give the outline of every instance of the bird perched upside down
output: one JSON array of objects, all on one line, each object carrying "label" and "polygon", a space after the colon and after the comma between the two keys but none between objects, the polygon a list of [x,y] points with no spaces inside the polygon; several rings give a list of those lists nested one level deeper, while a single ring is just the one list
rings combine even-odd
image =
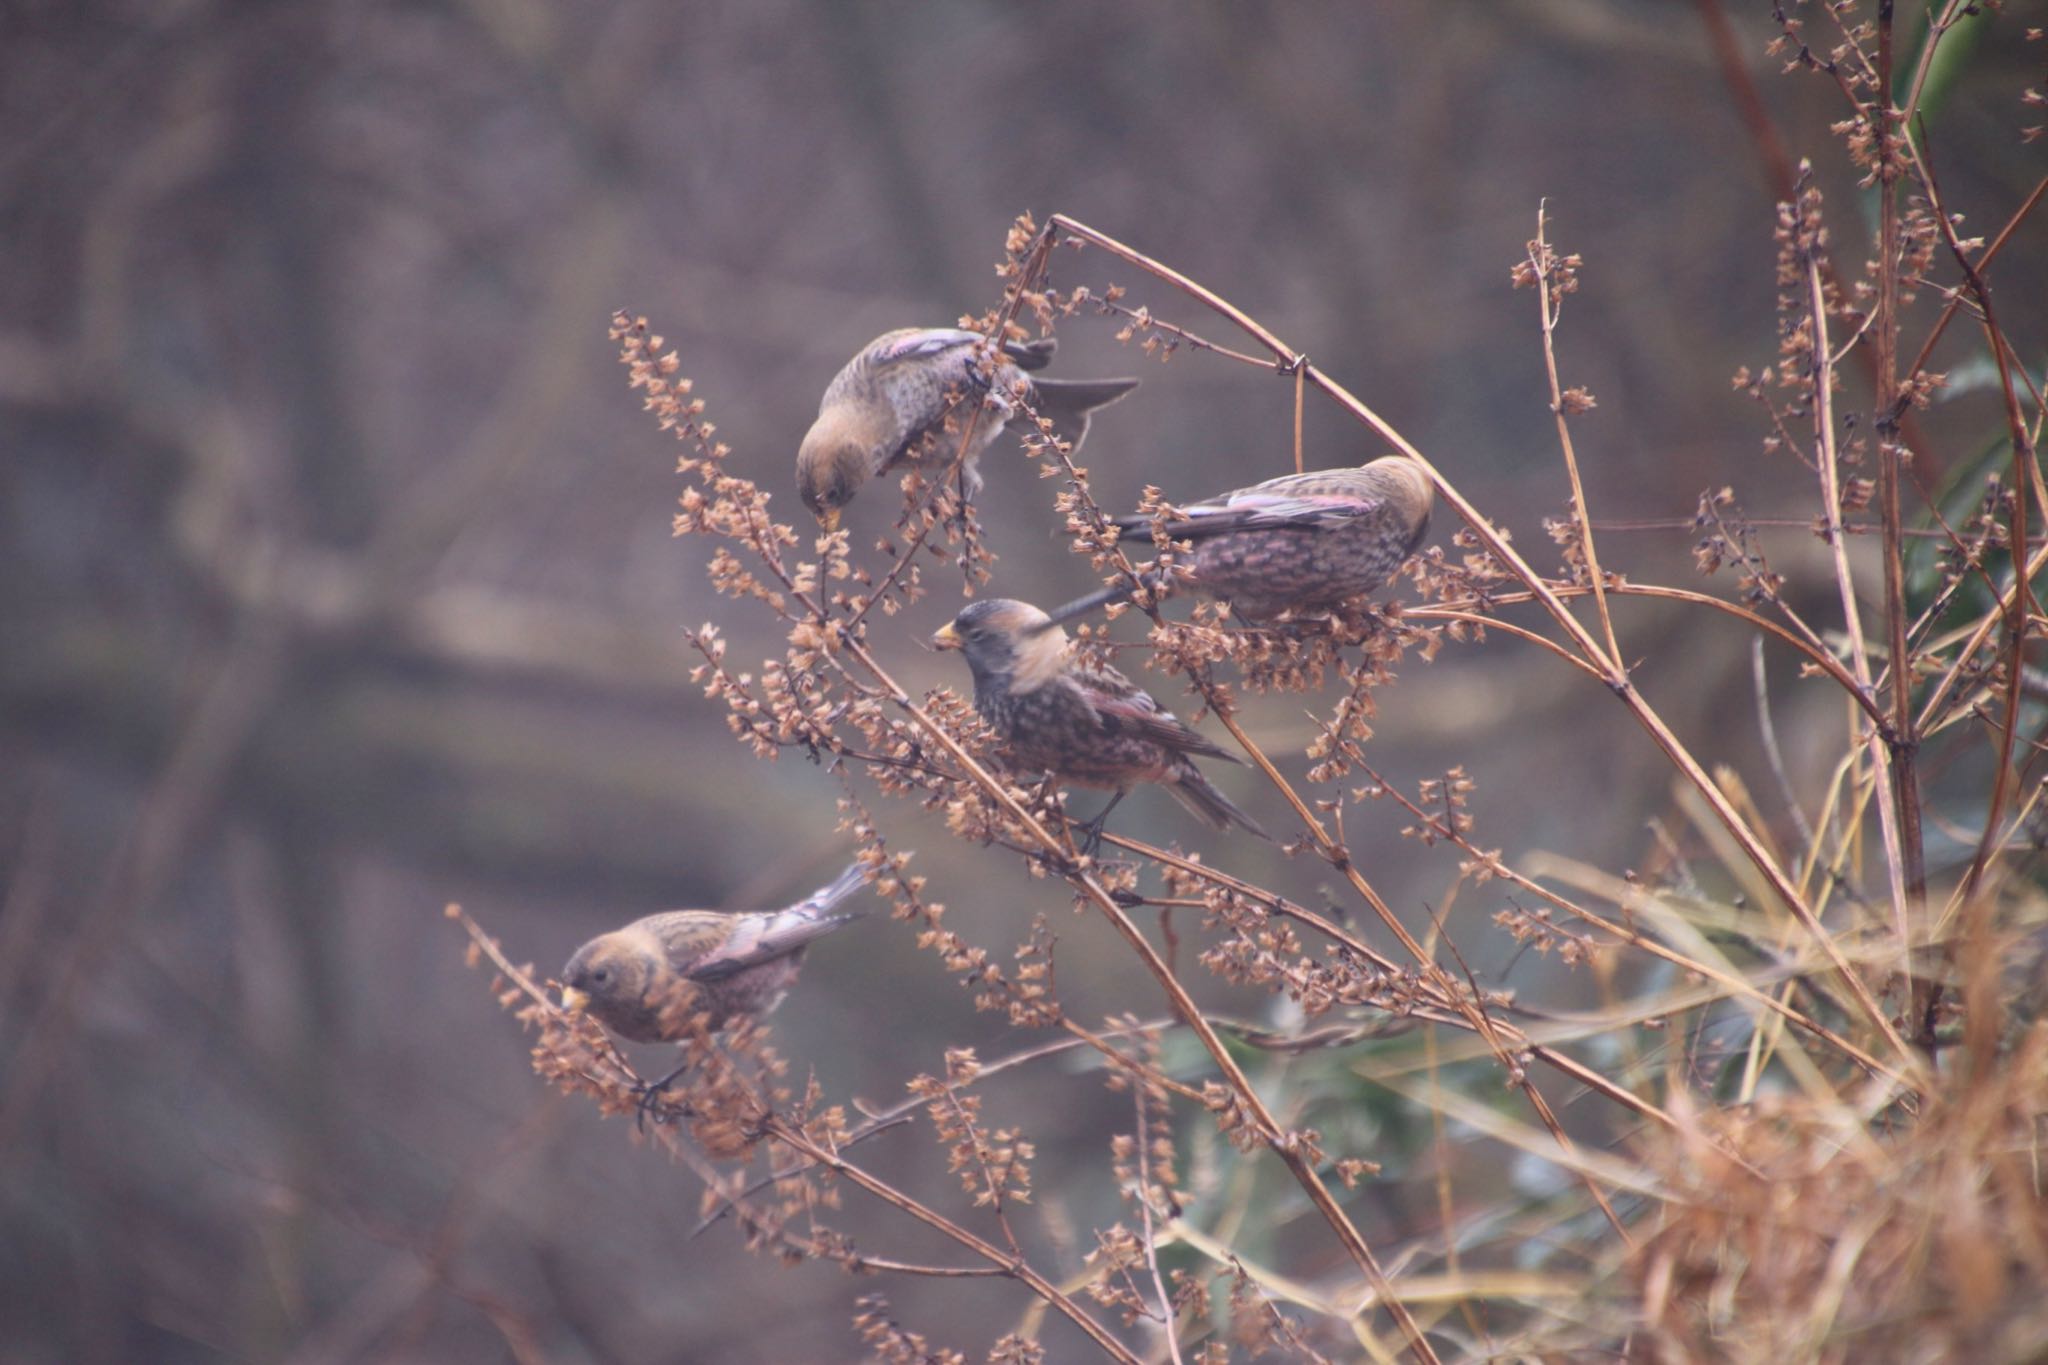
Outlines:
[{"label": "bird perched upside down", "polygon": [[[986,341],[980,333],[953,328],[899,329],[872,340],[834,378],[823,395],[818,416],[802,441],[796,463],[801,500],[828,532],[836,528],[841,512],[867,481],[906,461],[938,471],[951,464],[970,421],[975,425],[964,465],[970,496],[980,488],[976,460],[1019,411],[1012,394],[1018,382],[1028,382],[1030,408],[1052,420],[1060,436],[1078,448],[1086,434],[1091,412],[1116,401],[1138,385],[1139,380],[1067,381],[1025,377],[1049,363],[1057,346],[1054,338],[1004,342],[992,374],[986,370]],[[974,406],[984,395],[989,402],[977,420]]]},{"label": "bird perched upside down", "polygon": [[[1285,612],[1327,608],[1380,587],[1418,547],[1428,532],[1435,486],[1419,464],[1403,456],[1386,456],[1359,467],[1313,471],[1276,478],[1183,507],[1162,526],[1169,538],[1193,544],[1185,563],[1192,586],[1206,595],[1226,600],[1246,619],[1265,620]],[[1060,609],[1060,620],[1128,595],[1129,585],[1111,587]],[[1152,519],[1135,515],[1113,519],[1123,541],[1150,540]]]},{"label": "bird perched upside down", "polygon": [[835,908],[866,881],[866,868],[857,862],[802,902],[778,911],[734,913],[704,910],[680,910],[654,914],[588,941],[570,958],[562,974],[564,1006],[572,1011],[585,1009],[618,1035],[635,1042],[678,1041],[689,1019],[700,1011],[708,1015],[708,1027],[715,1031],[737,1016],[757,1016],[772,1011],[795,980],[807,945],[862,914]]},{"label": "bird perched upside down", "polygon": [[931,638],[936,647],[962,651],[973,675],[975,706],[1023,764],[1081,785],[1115,790],[1111,803],[1087,827],[1090,852],[1110,811],[1138,782],[1160,782],[1179,803],[1218,830],[1234,822],[1265,838],[1265,831],[1210,783],[1193,762],[1194,755],[1236,759],[1158,705],[1155,699],[1113,668],[1090,668],[1073,659],[1066,633],[1038,607],[1012,599],[987,599],[971,604]]}]

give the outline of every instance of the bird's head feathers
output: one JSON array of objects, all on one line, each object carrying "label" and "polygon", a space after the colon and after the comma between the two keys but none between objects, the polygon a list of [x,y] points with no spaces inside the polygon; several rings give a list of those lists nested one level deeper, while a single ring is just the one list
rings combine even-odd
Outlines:
[{"label": "bird's head feathers", "polygon": [[1028,693],[1047,683],[1066,667],[1069,642],[1064,630],[1037,606],[1015,600],[998,598],[973,602],[931,638],[934,645],[943,649],[958,649],[964,654],[976,678],[999,682],[1012,692]]},{"label": "bird's head feathers", "polygon": [[873,410],[874,404],[849,400],[827,404],[821,411],[801,443],[797,459],[797,481],[801,500],[827,531],[835,530],[842,510],[876,470],[880,448],[887,439],[887,417]]},{"label": "bird's head feathers", "polygon": [[571,956],[562,973],[564,1006],[572,1010],[588,1009],[602,1018],[610,1011],[639,1008],[662,970],[661,946],[645,933],[631,926],[592,938]]},{"label": "bird's head feathers", "polygon": [[1370,462],[1362,469],[1401,511],[1403,522],[1410,527],[1425,527],[1430,518],[1435,498],[1435,483],[1415,460],[1399,455],[1388,455]]}]

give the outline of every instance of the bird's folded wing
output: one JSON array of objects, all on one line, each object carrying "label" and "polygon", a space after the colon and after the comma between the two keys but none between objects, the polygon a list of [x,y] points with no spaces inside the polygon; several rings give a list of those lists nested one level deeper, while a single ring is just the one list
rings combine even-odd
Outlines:
[{"label": "bird's folded wing", "polygon": [[715,980],[786,955],[827,934],[857,916],[849,912],[822,910],[810,902],[775,912],[739,916],[731,934],[721,945],[698,959],[685,973],[692,980]]},{"label": "bird's folded wing", "polygon": [[1237,761],[1233,756],[1159,706],[1149,694],[1132,688],[1119,674],[1108,677],[1093,670],[1076,670],[1075,679],[1105,731],[1131,733],[1179,752],[1211,756]]},{"label": "bird's folded wing", "polygon": [[[1320,529],[1336,526],[1378,513],[1387,506],[1386,498],[1370,496],[1241,494],[1226,501],[1196,504],[1180,509],[1180,515],[1165,522],[1168,534],[1177,539],[1196,539],[1236,531],[1278,528]],[[1143,518],[1124,518],[1118,523],[1134,530],[1147,524]]]},{"label": "bird's folded wing", "polygon": [[889,337],[876,344],[865,358],[876,368],[929,359],[954,350],[973,346],[982,340],[979,333],[952,328],[909,330]]}]

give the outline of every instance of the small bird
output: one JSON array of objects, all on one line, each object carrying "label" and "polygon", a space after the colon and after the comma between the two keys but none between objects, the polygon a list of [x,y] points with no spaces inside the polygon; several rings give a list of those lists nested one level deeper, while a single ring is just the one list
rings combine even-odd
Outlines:
[{"label": "small bird", "polygon": [[[835,377],[825,391],[817,417],[802,442],[796,461],[800,498],[827,531],[835,530],[842,510],[866,483],[904,460],[935,471],[950,465],[969,421],[975,426],[964,466],[970,497],[980,488],[977,458],[1019,412],[1012,394],[1019,381],[1029,382],[1029,406],[1052,421],[1061,437],[1079,448],[1094,411],[1118,400],[1137,386],[1139,380],[1065,381],[1024,377],[1047,366],[1056,349],[1056,338],[1004,342],[992,377],[984,371],[985,339],[980,333],[954,328],[910,328],[888,332],[866,345]],[[973,406],[985,394],[987,408],[976,420]]]},{"label": "small bird", "polygon": [[[1320,470],[1279,477],[1180,508],[1164,522],[1165,533],[1175,541],[1192,542],[1192,556],[1185,562],[1196,590],[1227,601],[1246,619],[1265,620],[1285,612],[1326,608],[1380,587],[1419,546],[1428,532],[1435,486],[1419,464],[1403,456],[1386,456],[1360,467]],[[1128,595],[1129,587],[1121,584],[1066,605],[1056,615],[1059,620]],[[1114,519],[1123,541],[1150,540],[1154,523],[1146,516],[1134,515]]]},{"label": "small bird", "polygon": [[858,862],[800,903],[778,911],[733,913],[707,910],[679,910],[654,914],[588,941],[572,955],[562,973],[564,1007],[572,1011],[587,1010],[618,1035],[635,1042],[678,1041],[685,1022],[698,1010],[709,1014],[708,1027],[717,1030],[739,1015],[758,1016],[773,1010],[796,979],[806,946],[863,913],[835,908],[866,881],[866,868]]},{"label": "small bird", "polygon": [[1161,707],[1154,698],[1114,668],[1090,668],[1073,659],[1066,633],[1038,607],[1011,599],[986,599],[970,604],[931,638],[935,647],[962,651],[974,678],[974,704],[1023,764],[1082,785],[1115,790],[1109,805],[1087,826],[1087,851],[1094,849],[1108,814],[1137,782],[1161,782],[1178,802],[1216,829],[1227,829],[1233,821],[1261,837],[1269,837],[1257,822],[1227,799],[1196,767],[1192,755],[1238,760]]}]

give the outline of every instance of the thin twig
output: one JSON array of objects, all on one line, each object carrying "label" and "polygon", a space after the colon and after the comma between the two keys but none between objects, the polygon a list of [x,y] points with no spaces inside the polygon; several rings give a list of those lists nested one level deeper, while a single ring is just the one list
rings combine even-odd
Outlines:
[{"label": "thin twig", "polygon": [[1751,639],[1751,658],[1754,699],[1761,737],[1768,763],[1787,809],[1800,833],[1803,847],[1810,850],[1816,846],[1814,833],[1791,782],[1779,743],[1771,708],[1763,641],[1760,636]]},{"label": "thin twig", "polygon": [[1006,1182],[980,1154],[987,1144],[983,1141],[980,1130],[955,1090],[948,1088],[940,1098],[954,1118],[965,1130],[981,1180],[984,1196],[990,1204],[1013,1259],[1022,1262],[1021,1247],[1008,1219],[1004,1196]]},{"label": "thin twig", "polygon": [[1138,1187],[1136,1195],[1141,1221],[1141,1236],[1148,1267],[1160,1306],[1162,1331],[1170,1357],[1176,1365],[1182,1365],[1177,1326],[1177,1317],[1159,1265],[1151,1204],[1152,1190],[1149,1153],[1150,1143],[1146,1093],[1142,1086],[1132,1085],[1132,1091],[1136,1117],[1135,1141],[1138,1155]]},{"label": "thin twig", "polygon": [[[944,1088],[947,1094],[979,1084],[990,1077],[1037,1060],[1100,1044],[1100,1038],[1093,1034],[1062,1039],[1018,1051],[991,1062],[978,1064],[971,1080],[946,1082]],[[917,1112],[927,1107],[930,1100],[920,1095],[869,1115],[837,1144],[842,1151],[886,1131],[912,1121]],[[1171,1018],[1107,1030],[1100,1037],[1120,1037],[1150,1033],[1177,1026]],[[802,1167],[787,1167],[763,1175],[738,1193],[749,1196],[774,1183],[801,1173]],[[725,1216],[728,1208],[721,1208],[701,1219],[688,1236],[696,1237]]]},{"label": "thin twig", "polygon": [[[1874,697],[1869,660],[1845,540],[1836,529],[1840,518],[1839,458],[1833,407],[1834,371],[1828,345],[1827,312],[1817,247],[1805,250],[1807,304],[1813,357],[1813,420],[1817,462],[1821,483],[1823,532],[1830,549],[1859,696]],[[1893,927],[1906,972],[1910,976],[1911,928],[1908,916],[1908,886],[1902,842],[1898,791],[1893,770],[1900,751],[1890,743],[1893,720],[1866,730],[1861,742],[1868,749],[1877,795],[1893,914]],[[1899,665],[1893,669],[1893,695],[1903,695],[1900,680],[1908,671]],[[1904,611],[1886,617],[1903,635]]]},{"label": "thin twig", "polygon": [[1607,672],[1626,678],[1627,669],[1618,645],[1608,607],[1603,576],[1599,566],[1594,537],[1559,378],[1553,336],[1563,301],[1552,289],[1552,254],[1546,236],[1544,202],[1539,200],[1536,237],[1529,250],[1528,258],[1538,293],[1543,351],[1549,388],[1549,400],[1569,478],[1579,538],[1595,605],[1605,638]]},{"label": "thin twig", "polygon": [[[1697,525],[1695,517],[1667,517],[1663,518],[1601,518],[1590,523],[1594,529],[1605,532],[1686,531]],[[1813,530],[1812,518],[1745,518],[1746,525],[1756,528],[1796,530],[1810,535]],[[1858,523],[1844,522],[1835,528],[1851,536],[1882,534],[1882,526]],[[1909,539],[1943,540],[1946,534],[1939,529],[1919,528],[1904,528],[1902,534]]]},{"label": "thin twig", "polygon": [[[2048,193],[2048,177],[2043,177],[1977,259],[1973,267],[1980,277],[2026,218]],[[1951,292],[1942,311],[1906,372],[1910,376],[1917,376],[1924,370],[1936,345],[1961,305],[1966,291]],[[1908,409],[1902,407],[1899,413],[1903,419]]]},{"label": "thin twig", "polygon": [[[1139,330],[1163,332],[1187,344],[1193,350],[1208,352],[1239,363],[1253,366],[1263,370],[1271,368],[1270,360],[1231,349],[1209,340],[1184,327],[1158,318],[1147,308],[1132,308],[1115,300],[1089,292],[1082,286],[1075,291],[1075,297],[1083,297],[1101,313],[1124,318]],[[1164,343],[1169,349],[1177,343]]]}]

